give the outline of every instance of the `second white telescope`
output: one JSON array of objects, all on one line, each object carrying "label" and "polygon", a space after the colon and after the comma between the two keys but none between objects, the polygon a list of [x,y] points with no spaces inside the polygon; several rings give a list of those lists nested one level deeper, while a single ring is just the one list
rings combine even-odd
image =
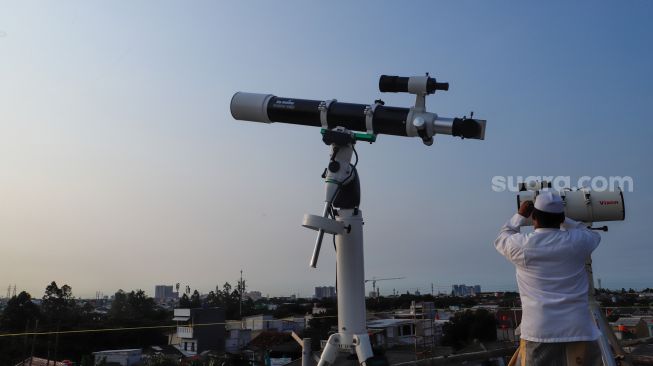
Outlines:
[{"label": "second white telescope", "polygon": [[[592,223],[604,221],[621,221],[625,219],[625,208],[624,204],[623,193],[621,189],[606,191],[591,191],[585,188],[574,190],[554,191],[547,189],[560,196],[564,203],[565,207],[565,216],[577,221]],[[517,197],[518,208],[523,201],[534,201],[541,189],[541,185],[535,189],[530,188],[520,191]],[[548,183],[544,182],[545,187]]]}]

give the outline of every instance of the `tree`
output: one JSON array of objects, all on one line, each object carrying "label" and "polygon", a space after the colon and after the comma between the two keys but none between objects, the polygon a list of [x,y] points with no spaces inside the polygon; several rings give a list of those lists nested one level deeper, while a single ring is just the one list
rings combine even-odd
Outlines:
[{"label": "tree", "polygon": [[459,349],[470,343],[475,339],[482,341],[491,341],[496,339],[496,321],[493,315],[485,309],[479,309],[475,311],[468,310],[456,314],[449,322],[444,325],[443,329],[444,335],[442,340],[444,344]]},{"label": "tree", "polygon": [[10,299],[0,318],[0,328],[13,331],[24,330],[28,322],[33,324],[36,319],[40,319],[41,314],[38,306],[31,301],[31,295],[23,290],[22,292]]},{"label": "tree", "polygon": [[136,319],[148,319],[152,318],[155,312],[155,304],[154,299],[146,295],[144,291],[139,289],[139,290],[130,292],[127,297],[128,302],[132,315]]},{"label": "tree", "polygon": [[130,317],[128,306],[127,295],[121,288],[114,294],[114,299],[111,305],[108,315],[109,319],[116,321],[124,321]]},{"label": "tree", "polygon": [[194,291],[190,298],[190,308],[200,308],[202,305],[200,295],[198,291],[196,290],[194,290]]},{"label": "tree", "polygon": [[156,309],[154,300],[150,297],[147,296],[143,290],[132,291],[126,294],[123,290],[119,290],[114,296],[114,300],[109,313],[109,319],[120,322],[131,322],[140,321],[144,319],[153,319],[156,315]]},{"label": "tree", "polygon": [[57,323],[72,324],[76,323],[77,319],[77,311],[76,302],[72,293],[72,288],[65,283],[60,289],[55,281],[53,281],[45,288],[45,293],[42,299],[41,309],[46,320],[51,324]]},{"label": "tree", "polygon": [[187,295],[185,292],[180,299],[178,308],[190,308],[191,306],[190,300]]}]

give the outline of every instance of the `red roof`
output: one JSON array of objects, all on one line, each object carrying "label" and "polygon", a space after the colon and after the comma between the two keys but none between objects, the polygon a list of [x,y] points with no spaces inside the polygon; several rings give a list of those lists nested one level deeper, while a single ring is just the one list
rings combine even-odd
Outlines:
[{"label": "red roof", "polygon": [[[70,364],[71,363],[61,362],[62,361],[57,362],[53,360],[49,360],[41,358],[36,357],[32,357],[31,360],[31,365],[34,366],[69,366]],[[23,361],[19,363],[15,366],[26,366],[30,365],[30,358],[28,358]]]}]

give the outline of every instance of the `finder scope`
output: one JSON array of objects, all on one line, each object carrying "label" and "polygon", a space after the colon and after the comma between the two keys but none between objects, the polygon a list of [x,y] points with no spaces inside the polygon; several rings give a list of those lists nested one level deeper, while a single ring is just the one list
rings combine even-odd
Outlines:
[{"label": "finder scope", "polygon": [[404,92],[416,94],[420,93],[433,94],[437,90],[448,91],[449,87],[449,83],[440,83],[436,81],[436,79],[428,76],[420,77],[406,77],[382,75],[379,80],[379,88],[380,92]]},{"label": "finder scope", "polygon": [[426,145],[432,144],[434,135],[443,134],[473,139],[484,139],[486,120],[463,117],[446,118],[426,111],[424,99],[426,95],[432,94],[437,90],[448,90],[448,83],[440,83],[428,76],[403,77],[382,75],[379,81],[379,87],[382,92],[407,92],[416,95],[416,104],[409,108],[386,106],[379,99],[373,104],[346,103],[335,100],[314,100],[280,97],[274,95],[240,92],[235,93],[230,104],[231,113],[234,119],[268,123],[277,122],[333,129],[340,126],[353,131],[362,131],[374,135],[379,134],[414,137],[421,137]]}]

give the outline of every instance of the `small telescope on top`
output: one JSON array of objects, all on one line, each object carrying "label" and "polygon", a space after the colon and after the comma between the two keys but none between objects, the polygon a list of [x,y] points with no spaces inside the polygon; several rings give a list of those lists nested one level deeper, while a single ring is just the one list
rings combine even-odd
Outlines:
[{"label": "small telescope on top", "polygon": [[386,106],[380,99],[371,105],[339,102],[335,99],[322,101],[281,97],[268,94],[237,92],[232,98],[230,107],[233,119],[268,123],[277,122],[318,127],[328,130],[338,127],[343,127],[349,130],[364,132],[371,136],[368,142],[374,142],[377,134],[412,137],[420,137],[426,145],[431,145],[436,134],[449,135],[484,140],[486,120],[463,117],[446,118],[431,112],[427,112],[425,106],[425,97],[438,91],[447,91],[450,84],[438,82],[427,74],[426,76],[403,77],[382,75],[379,80],[379,91],[384,92],[403,92],[416,95],[415,105],[409,108]]}]

